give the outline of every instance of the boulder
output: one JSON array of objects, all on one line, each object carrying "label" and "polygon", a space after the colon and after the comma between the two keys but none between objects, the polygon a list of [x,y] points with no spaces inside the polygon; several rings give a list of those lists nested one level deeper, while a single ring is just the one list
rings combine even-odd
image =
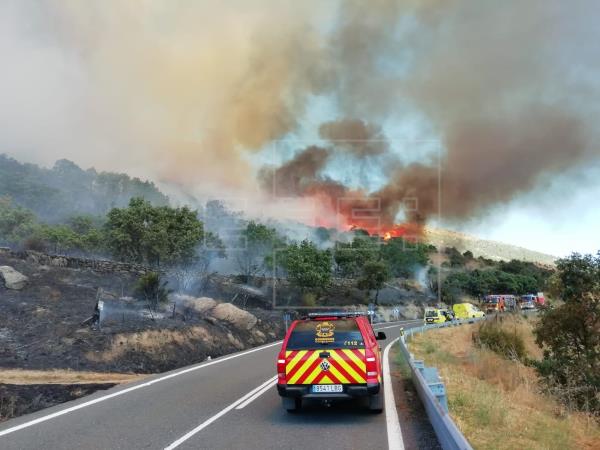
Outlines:
[{"label": "boulder", "polygon": [[236,348],[239,350],[245,349],[243,344],[240,340],[236,338],[230,333],[228,333],[227,336],[228,341]]},{"label": "boulder", "polygon": [[257,328],[255,329],[253,329],[251,333],[255,340],[260,344],[261,344],[265,343],[266,339],[266,337],[264,333]]},{"label": "boulder", "polygon": [[170,300],[184,307],[192,309],[197,312],[201,314],[205,314],[216,306],[217,302],[213,298],[204,297],[196,298],[188,295],[182,294],[173,294],[170,296]]},{"label": "boulder", "polygon": [[204,314],[213,309],[218,303],[213,299],[208,297],[201,297],[199,298],[195,298],[186,304],[191,307],[196,311],[200,313]]},{"label": "boulder", "polygon": [[252,314],[246,311],[240,309],[230,303],[222,303],[215,306],[209,313],[211,315],[219,320],[227,322],[240,329],[249,330],[255,326],[257,322],[257,318]]},{"label": "boulder", "polygon": [[15,270],[15,269],[9,266],[0,266],[0,278],[4,279],[4,284],[7,289],[19,290],[24,288],[28,281],[28,277]]}]

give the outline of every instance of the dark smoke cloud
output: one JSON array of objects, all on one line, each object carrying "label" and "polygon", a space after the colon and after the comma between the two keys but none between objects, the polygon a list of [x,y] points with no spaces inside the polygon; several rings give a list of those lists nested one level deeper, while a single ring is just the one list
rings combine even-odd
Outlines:
[{"label": "dark smoke cloud", "polygon": [[[371,2],[346,1],[330,43],[330,50],[336,63],[336,93],[340,107],[346,116],[362,118],[322,124],[319,131],[322,138],[338,142],[338,149],[349,149],[357,159],[389,153],[390,146],[375,123],[395,116],[399,121],[408,109],[423,114],[442,143],[441,159],[406,165],[390,157],[383,159],[382,173],[389,174],[388,184],[367,197],[380,202],[383,222],[391,226],[401,210],[409,221],[421,222],[440,212],[444,218],[464,220],[500,203],[507,203],[520,194],[535,190],[544,177],[558,175],[597,163],[600,155],[593,117],[598,115],[600,49],[589,44],[600,40],[600,30],[590,18],[600,13],[600,3],[579,0],[572,5],[557,1],[504,2],[431,1],[380,1]],[[322,165],[315,168],[312,179],[304,173],[296,191],[288,189],[286,193],[306,196],[320,189],[347,197],[351,194],[336,182],[322,177]],[[297,164],[305,159],[301,152],[293,161]],[[370,139],[372,144],[346,144]],[[357,203],[365,202],[363,193],[357,195]]]},{"label": "dark smoke cloud", "polygon": [[[509,0],[502,2],[457,0],[346,0],[338,2],[275,0],[260,2],[151,2],[101,2],[11,0],[0,3],[0,51],[6,70],[0,71],[0,124],[0,151],[47,163],[65,157],[104,169],[133,170],[135,174],[184,185],[194,192],[257,194],[251,155],[273,142],[297,131],[305,121],[309,99],[323,95],[332,100],[341,119],[316,125],[324,146],[305,150],[279,168],[261,170],[257,181],[263,191],[281,196],[315,197],[337,211],[340,198],[356,197],[357,204],[379,201],[385,222],[392,224],[402,210],[408,220],[422,221],[441,210],[443,216],[461,220],[538,188],[540,180],[597,163],[600,152],[595,118],[600,116],[600,29],[597,25],[600,3],[594,0]],[[413,121],[416,117],[424,123],[420,137],[441,142],[441,194],[436,157],[408,165],[399,162],[396,149],[387,140],[379,126]],[[368,174],[376,166],[389,181],[375,193],[349,189],[328,171],[333,161],[342,176],[350,164],[362,165]],[[339,214],[352,218],[345,206]]]},{"label": "dark smoke cloud", "polygon": [[388,142],[379,126],[367,123],[359,119],[342,119],[342,120],[326,122],[320,125],[319,130],[320,137],[329,141],[339,149],[347,150],[358,157],[362,157],[379,155],[385,153],[389,148]]},{"label": "dark smoke cloud", "polygon": [[266,167],[259,172],[259,179],[264,190],[269,190],[276,196],[308,196],[315,191],[312,186],[323,180],[319,180],[320,174],[328,160],[330,153],[328,149],[316,146],[311,146],[298,153],[295,157],[278,168]]}]

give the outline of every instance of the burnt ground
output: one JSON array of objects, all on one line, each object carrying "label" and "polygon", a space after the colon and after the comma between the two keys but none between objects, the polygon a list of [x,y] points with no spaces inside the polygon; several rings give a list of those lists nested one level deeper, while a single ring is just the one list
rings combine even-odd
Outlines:
[{"label": "burnt ground", "polygon": [[[93,314],[96,303],[97,288],[120,295],[129,295],[137,278],[127,273],[101,274],[88,270],[43,266],[0,255],[0,265],[9,265],[30,278],[29,284],[20,291],[8,290],[0,282],[0,368],[46,369],[63,369],[115,372],[156,373],[201,361],[209,356],[214,357],[263,343],[248,331],[238,329],[226,323],[200,317],[167,319],[158,321],[129,322],[119,323],[101,329],[81,324]],[[264,332],[265,341],[274,340],[284,332],[280,312],[250,309],[260,320],[255,328]],[[105,354],[119,346],[119,351],[113,351],[110,358]],[[187,336],[186,342],[182,341],[181,336]],[[137,345],[130,344],[134,339]]]},{"label": "burnt ground", "polygon": [[0,422],[7,419],[30,413],[61,403],[73,400],[90,394],[98,390],[103,390],[111,388],[115,384],[89,384],[61,385],[57,384],[25,385],[0,384]]},{"label": "burnt ground", "polygon": [[[45,266],[0,254],[0,265],[9,265],[30,278],[28,285],[20,291],[6,289],[0,282],[0,369],[16,369],[39,370],[62,369],[81,371],[132,373],[158,373],[202,361],[280,338],[285,330],[280,311],[249,309],[260,320],[251,331],[239,329],[230,324],[207,317],[191,317],[129,323],[119,323],[100,328],[81,324],[94,313],[98,287],[117,296],[130,294],[137,277],[127,273],[102,274],[90,270]],[[115,384],[95,384],[80,385],[1,385],[0,392],[1,415],[3,419],[23,414],[110,387]],[[263,333],[257,336],[256,330]]]}]

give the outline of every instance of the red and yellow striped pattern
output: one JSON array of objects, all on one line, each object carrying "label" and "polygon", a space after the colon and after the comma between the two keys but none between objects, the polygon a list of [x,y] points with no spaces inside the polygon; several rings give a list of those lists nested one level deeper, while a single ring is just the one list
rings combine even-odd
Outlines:
[{"label": "red and yellow striped pattern", "polygon": [[[288,384],[362,384],[366,383],[366,374],[365,349],[349,349],[329,350],[325,350],[331,355],[327,358],[322,358],[318,356],[324,350],[308,350],[286,351],[286,378]],[[328,370],[324,370],[319,366],[325,359],[329,364]]]}]

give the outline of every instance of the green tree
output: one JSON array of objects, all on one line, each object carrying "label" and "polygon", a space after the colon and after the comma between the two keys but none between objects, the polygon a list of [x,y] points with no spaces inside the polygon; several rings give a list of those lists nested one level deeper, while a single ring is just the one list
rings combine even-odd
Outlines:
[{"label": "green tree", "polygon": [[155,266],[172,266],[195,263],[197,245],[201,243],[204,236],[204,230],[202,222],[197,219],[197,213],[186,207],[174,208],[163,206],[155,207],[149,202],[141,198],[133,198],[127,208],[113,208],[108,214],[105,228],[109,248],[116,259]]},{"label": "green tree", "polygon": [[363,265],[367,262],[379,259],[380,251],[380,245],[378,237],[373,237],[357,232],[351,243],[336,242],[336,246],[334,252],[334,259],[340,274],[345,277],[351,278],[360,276]]},{"label": "green tree", "polygon": [[468,258],[459,252],[456,248],[452,247],[445,248],[445,253],[449,258],[450,267],[457,268],[464,267],[465,263]]},{"label": "green tree", "polygon": [[574,254],[557,262],[559,293],[565,303],[557,308],[549,309],[544,312],[535,328],[536,341],[544,350],[544,358],[538,365],[538,369],[553,392],[560,396],[570,406],[599,413],[600,409],[600,252],[595,256]]},{"label": "green tree", "polygon": [[49,246],[50,249],[55,253],[67,253],[82,247],[82,243],[79,235],[77,235],[68,225],[43,225],[41,229],[41,236]]},{"label": "green tree", "polygon": [[460,298],[467,290],[470,279],[469,274],[462,272],[457,272],[449,275],[443,282],[441,288],[441,299],[447,304],[453,304],[459,302]]},{"label": "green tree", "polygon": [[265,267],[272,268],[274,263],[273,259],[276,252],[285,248],[285,240],[278,235],[275,229],[251,220],[242,231],[239,240],[239,247],[237,250],[237,261],[241,274],[248,279],[256,275]]},{"label": "green tree", "polygon": [[299,245],[294,243],[286,248],[282,253],[282,265],[287,272],[290,280],[297,286],[305,290],[309,289],[322,288],[329,284],[331,277],[331,271],[332,259],[330,250],[319,250],[314,243],[304,239]]},{"label": "green tree", "polygon": [[499,263],[499,270],[509,273],[523,276],[535,279],[534,286],[527,286],[533,289],[521,291],[525,293],[529,293],[546,290],[548,278],[555,272],[553,270],[540,266],[531,262],[516,260],[514,259],[507,262],[503,261]]},{"label": "green tree", "polygon": [[6,197],[0,197],[0,244],[8,245],[9,244],[20,244],[21,242],[39,231],[39,224],[34,213],[29,210],[13,204],[10,198]]},{"label": "green tree", "polygon": [[429,260],[429,256],[432,251],[435,251],[435,247],[409,241],[400,237],[390,239],[386,244],[381,246],[381,253],[384,261],[386,261],[393,276],[398,277],[409,278],[413,276],[416,269],[427,266]]},{"label": "green tree", "polygon": [[388,266],[384,261],[366,261],[362,268],[362,273],[357,282],[358,289],[369,291],[375,291],[374,301],[377,305],[378,301],[379,290],[383,287],[385,282],[390,278],[390,274]]}]

